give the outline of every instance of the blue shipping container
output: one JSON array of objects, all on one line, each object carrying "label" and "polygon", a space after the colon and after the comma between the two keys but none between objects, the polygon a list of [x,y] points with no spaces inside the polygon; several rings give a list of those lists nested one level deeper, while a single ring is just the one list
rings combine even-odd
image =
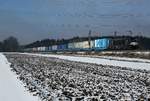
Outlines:
[{"label": "blue shipping container", "polygon": [[95,48],[98,49],[107,49],[109,46],[109,39],[103,38],[105,39],[96,39],[95,42]]},{"label": "blue shipping container", "polygon": [[52,46],[49,46],[48,49],[48,51],[52,51]]},{"label": "blue shipping container", "polygon": [[57,45],[57,49],[60,50],[64,50],[68,49],[68,45],[66,44],[60,44],[62,45]]}]

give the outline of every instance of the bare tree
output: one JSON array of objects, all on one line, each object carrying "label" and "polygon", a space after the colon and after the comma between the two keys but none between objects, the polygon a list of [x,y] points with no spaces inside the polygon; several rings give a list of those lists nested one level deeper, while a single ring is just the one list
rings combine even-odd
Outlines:
[{"label": "bare tree", "polygon": [[7,51],[11,52],[18,51],[19,45],[17,38],[16,38],[12,36],[9,37],[3,41],[3,50],[6,51]]},{"label": "bare tree", "polygon": [[0,51],[2,51],[2,42],[0,42]]}]

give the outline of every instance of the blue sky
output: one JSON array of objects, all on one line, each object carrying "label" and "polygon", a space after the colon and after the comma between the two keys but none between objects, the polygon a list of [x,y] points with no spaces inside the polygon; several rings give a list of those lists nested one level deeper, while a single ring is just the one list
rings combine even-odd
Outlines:
[{"label": "blue sky", "polygon": [[[119,35],[123,34],[126,35],[128,30],[132,30],[136,35],[140,32],[145,36],[150,36],[149,31],[150,33],[150,0],[94,0],[0,0],[0,41],[11,35],[16,36],[22,44],[27,43],[33,42],[33,41],[45,38],[69,38],[75,36],[87,36],[89,29],[93,30],[93,35],[111,35],[114,31],[118,31]],[[100,32],[102,34],[96,34]]]}]

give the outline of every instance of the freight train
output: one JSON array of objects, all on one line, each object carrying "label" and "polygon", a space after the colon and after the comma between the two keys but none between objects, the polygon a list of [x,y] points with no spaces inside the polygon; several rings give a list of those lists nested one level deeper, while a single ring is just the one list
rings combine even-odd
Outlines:
[{"label": "freight train", "polygon": [[54,52],[59,51],[57,52],[62,51],[95,51],[112,50],[122,50],[137,49],[138,47],[138,42],[132,40],[128,38],[97,38],[99,39],[90,40],[90,41],[88,40],[75,42],[71,42],[60,44],[48,46],[44,46],[36,47],[28,48],[24,49],[24,51],[39,52]]}]

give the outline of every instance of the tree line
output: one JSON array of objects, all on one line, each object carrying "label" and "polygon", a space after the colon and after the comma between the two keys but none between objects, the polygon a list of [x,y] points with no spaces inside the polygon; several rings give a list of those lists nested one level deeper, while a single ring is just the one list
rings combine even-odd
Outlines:
[{"label": "tree line", "polygon": [[0,51],[5,52],[14,52],[19,51],[20,47],[19,48],[19,43],[17,39],[18,38],[16,38],[12,36],[11,36],[7,38],[1,42],[0,43]]},{"label": "tree line", "polygon": [[[18,39],[12,36],[11,36],[7,38],[1,42],[0,43],[0,51],[7,52],[12,52],[21,51],[25,49],[26,48],[30,48],[44,46],[48,46],[60,44],[64,44],[69,42],[73,42],[82,41],[88,40],[88,37],[74,37],[70,39],[47,39],[39,40],[29,44],[23,45],[19,45]],[[139,47],[141,47],[138,49],[145,50],[150,50],[150,38],[141,36],[133,36],[135,37],[127,36],[104,36],[104,38],[122,38],[126,37],[127,38],[132,38],[135,42],[135,40],[139,43]],[[91,41],[92,40],[99,38],[100,37],[91,37]],[[100,38],[102,38],[101,36]]]}]

